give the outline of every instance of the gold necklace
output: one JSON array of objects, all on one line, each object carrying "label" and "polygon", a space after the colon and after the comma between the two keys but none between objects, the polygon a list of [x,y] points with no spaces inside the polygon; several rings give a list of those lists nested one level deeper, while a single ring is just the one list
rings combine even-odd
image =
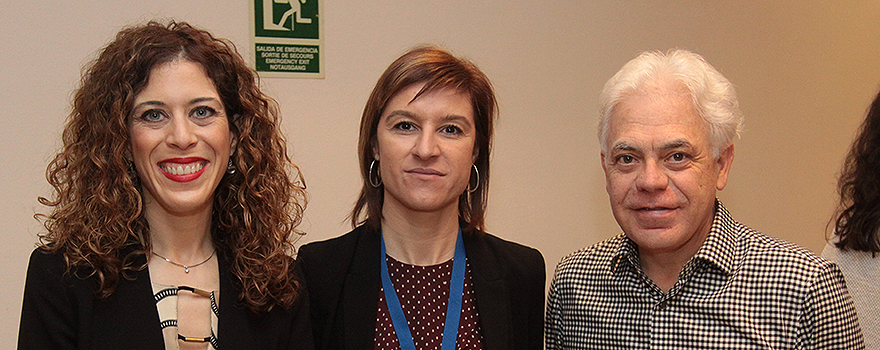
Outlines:
[{"label": "gold necklace", "polygon": [[211,255],[205,260],[193,265],[186,265],[175,262],[155,252],[151,252],[151,254],[163,259],[170,264],[184,268],[185,273],[190,273],[190,268],[194,268],[199,266],[209,261],[216,254],[216,250],[213,250]]}]

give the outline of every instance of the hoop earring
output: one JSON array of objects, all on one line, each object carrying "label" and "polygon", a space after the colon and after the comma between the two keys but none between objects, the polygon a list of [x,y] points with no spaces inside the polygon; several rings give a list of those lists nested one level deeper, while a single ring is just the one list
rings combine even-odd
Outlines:
[{"label": "hoop earring", "polygon": [[381,176],[377,169],[375,178],[378,180],[374,181],[373,170],[376,163],[379,163],[374,159],[373,159],[370,164],[368,175],[368,180],[370,184],[373,188],[378,188],[382,185],[382,181]]},{"label": "hoop earring", "polygon": [[473,188],[471,188],[471,181],[469,181],[469,184],[467,190],[468,193],[472,193],[476,191],[479,187],[480,183],[480,177],[478,169],[474,163],[472,166],[474,171],[476,175],[476,180],[474,184]]},{"label": "hoop earring", "polygon": [[228,163],[227,170],[226,168],[226,173],[230,175],[235,174],[236,170],[236,168],[234,164],[233,160],[230,156]]}]

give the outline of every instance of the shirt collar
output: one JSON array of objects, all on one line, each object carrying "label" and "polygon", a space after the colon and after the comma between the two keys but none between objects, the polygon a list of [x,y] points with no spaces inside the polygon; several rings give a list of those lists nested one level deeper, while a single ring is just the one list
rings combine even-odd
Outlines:
[{"label": "shirt collar", "polygon": [[725,273],[729,275],[733,273],[738,239],[738,224],[719,200],[716,199],[715,206],[715,214],[709,234],[703,245],[698,251],[694,258],[706,261],[715,265]]},{"label": "shirt collar", "polygon": [[638,256],[637,245],[623,233],[622,233],[613,239],[616,243],[616,253],[611,260],[611,264],[610,267],[612,272],[616,273],[622,268],[627,265],[637,268],[640,266]]},{"label": "shirt collar", "polygon": [[[712,225],[706,241],[691,260],[702,260],[716,266],[727,275],[732,274],[734,270],[734,264],[736,253],[738,234],[737,228],[738,224],[732,217],[720,201],[716,199],[715,204],[715,213]],[[639,267],[637,244],[622,233],[613,239],[617,241],[616,253],[612,259],[610,268],[612,272],[618,272],[621,267],[627,263],[634,267]]]}]

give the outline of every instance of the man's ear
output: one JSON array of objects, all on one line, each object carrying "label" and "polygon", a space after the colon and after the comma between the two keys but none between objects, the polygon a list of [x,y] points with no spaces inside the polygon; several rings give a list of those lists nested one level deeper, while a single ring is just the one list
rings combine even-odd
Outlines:
[{"label": "man's ear", "polygon": [[604,172],[605,172],[607,176],[607,170],[605,162],[605,156],[604,152],[600,152],[600,160],[603,171]]},{"label": "man's ear", "polygon": [[732,142],[725,150],[721,153],[716,161],[716,165],[718,170],[718,177],[716,185],[717,190],[723,190],[728,180],[728,176],[731,168],[734,157],[734,146]]}]

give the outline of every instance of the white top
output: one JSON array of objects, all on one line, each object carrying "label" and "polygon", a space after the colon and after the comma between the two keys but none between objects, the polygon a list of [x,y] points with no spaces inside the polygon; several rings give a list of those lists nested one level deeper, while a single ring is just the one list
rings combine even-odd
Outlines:
[{"label": "white top", "polygon": [[[848,290],[854,302],[865,341],[866,349],[875,349],[880,350],[880,297],[880,259],[880,254],[873,258],[871,253],[851,250],[841,251],[832,243],[828,243],[822,253],[823,257],[837,264],[844,275]],[[837,242],[836,238],[829,242]]]}]

